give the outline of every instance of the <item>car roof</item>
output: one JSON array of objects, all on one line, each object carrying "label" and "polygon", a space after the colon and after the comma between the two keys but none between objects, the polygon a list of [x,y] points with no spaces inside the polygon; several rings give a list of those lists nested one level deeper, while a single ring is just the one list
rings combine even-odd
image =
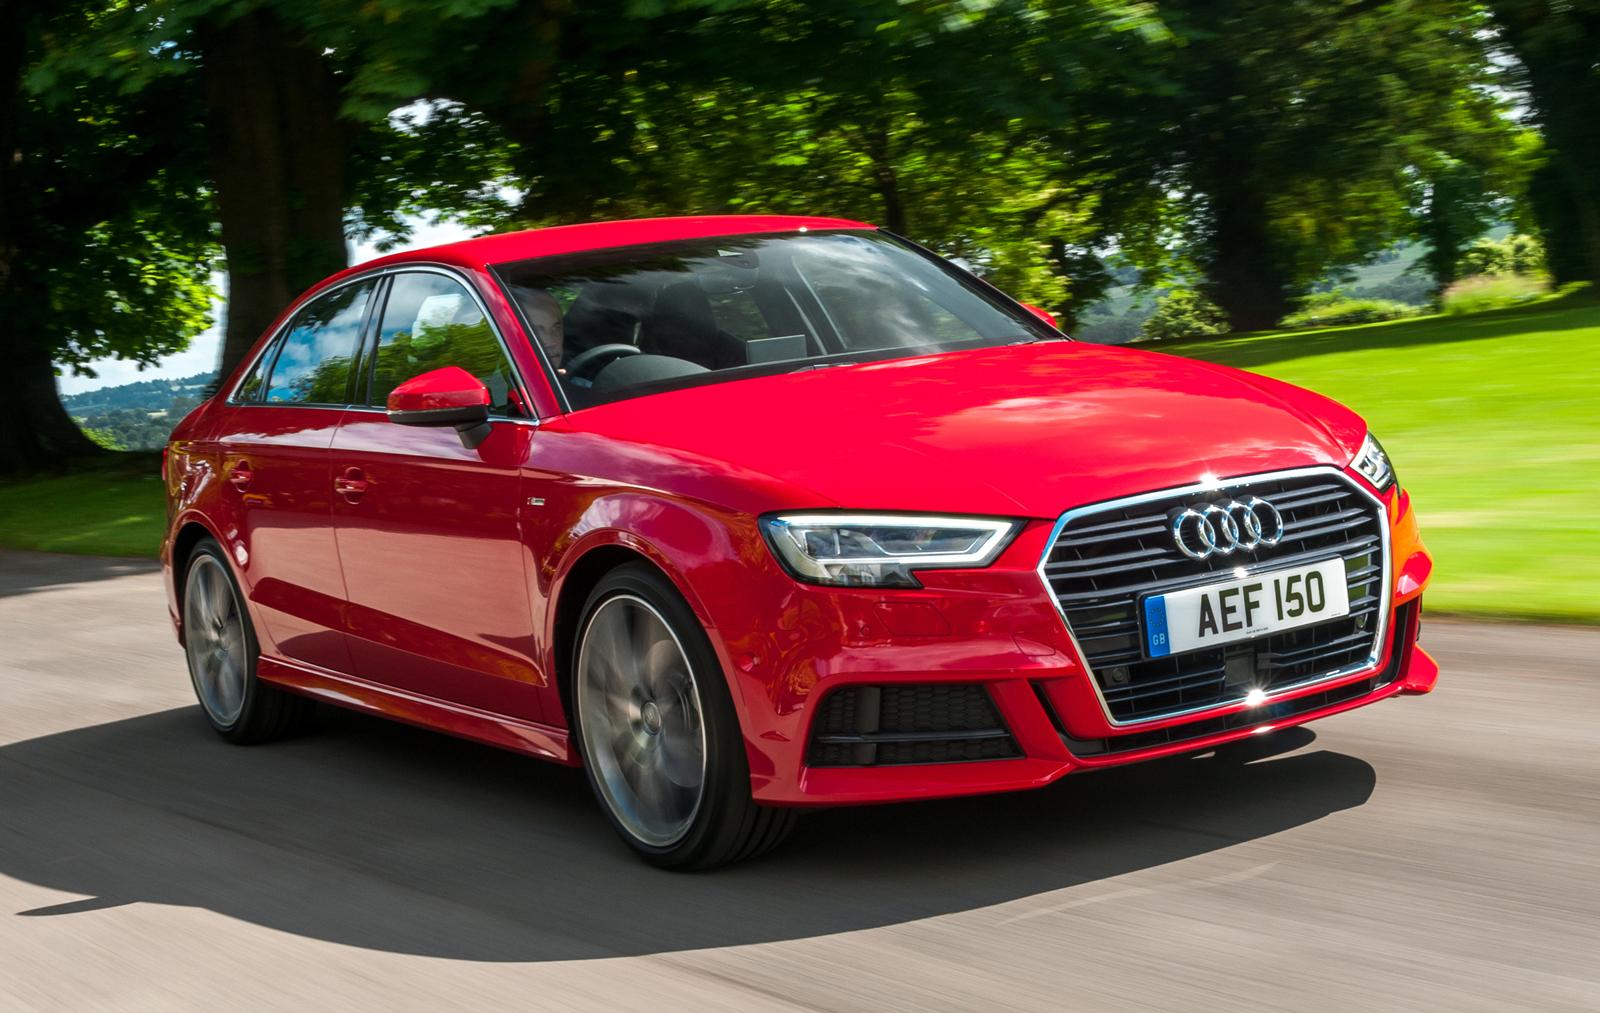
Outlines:
[{"label": "car roof", "polygon": [[483,236],[462,241],[389,255],[356,266],[352,271],[411,262],[443,263],[474,268],[541,257],[652,243],[745,234],[794,232],[815,229],[876,229],[870,224],[839,218],[779,215],[720,215],[621,220],[552,227]]}]

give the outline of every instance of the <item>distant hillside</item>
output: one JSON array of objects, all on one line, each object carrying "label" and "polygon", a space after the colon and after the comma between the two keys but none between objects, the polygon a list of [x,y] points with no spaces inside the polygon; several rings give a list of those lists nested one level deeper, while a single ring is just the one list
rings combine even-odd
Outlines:
[{"label": "distant hillside", "polygon": [[144,380],[65,396],[60,399],[71,415],[81,418],[103,414],[110,411],[128,409],[139,409],[149,411],[168,410],[176,398],[197,401],[203,398],[205,388],[215,380],[213,371],[187,377]]},{"label": "distant hillside", "polygon": [[62,403],[90,438],[108,448],[126,450],[145,450],[158,448],[166,442],[172,427],[204,398],[216,374],[208,372],[187,377],[144,380],[61,397]]}]

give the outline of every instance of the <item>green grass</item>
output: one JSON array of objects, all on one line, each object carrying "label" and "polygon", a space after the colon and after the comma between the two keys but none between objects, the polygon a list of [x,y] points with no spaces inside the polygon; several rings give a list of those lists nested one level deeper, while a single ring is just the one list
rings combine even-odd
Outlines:
[{"label": "green grass", "polygon": [[119,556],[156,556],[166,520],[158,454],[120,453],[84,466],[78,471],[0,483],[0,545],[20,549]]},{"label": "green grass", "polygon": [[1361,412],[1387,449],[1418,511],[1424,539],[1435,558],[1434,582],[1426,596],[1430,611],[1600,624],[1600,300],[1581,294],[1518,308],[1465,316],[1439,316],[1289,334],[1266,334],[1161,345],[1161,349],[1264,373],[1329,395]]}]

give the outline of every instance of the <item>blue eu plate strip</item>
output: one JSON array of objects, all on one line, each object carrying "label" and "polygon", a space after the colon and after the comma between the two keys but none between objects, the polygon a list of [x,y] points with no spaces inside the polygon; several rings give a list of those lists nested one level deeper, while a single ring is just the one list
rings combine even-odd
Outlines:
[{"label": "blue eu plate strip", "polygon": [[1148,651],[1150,657],[1165,657],[1171,653],[1171,648],[1167,624],[1164,595],[1148,596],[1144,601],[1145,623]]}]

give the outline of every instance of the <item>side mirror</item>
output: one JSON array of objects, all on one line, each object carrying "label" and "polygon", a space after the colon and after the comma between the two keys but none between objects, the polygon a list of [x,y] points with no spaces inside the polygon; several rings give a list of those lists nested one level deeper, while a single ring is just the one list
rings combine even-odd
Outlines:
[{"label": "side mirror", "polygon": [[465,448],[474,449],[486,439],[491,431],[487,416],[491,400],[487,386],[460,367],[450,366],[423,373],[396,386],[387,398],[388,418],[397,424],[428,427],[451,426],[457,430]]},{"label": "side mirror", "polygon": [[1022,303],[1021,305],[1031,313],[1050,326],[1055,329],[1060,330],[1058,321],[1054,314],[1043,308],[1032,304]]}]

